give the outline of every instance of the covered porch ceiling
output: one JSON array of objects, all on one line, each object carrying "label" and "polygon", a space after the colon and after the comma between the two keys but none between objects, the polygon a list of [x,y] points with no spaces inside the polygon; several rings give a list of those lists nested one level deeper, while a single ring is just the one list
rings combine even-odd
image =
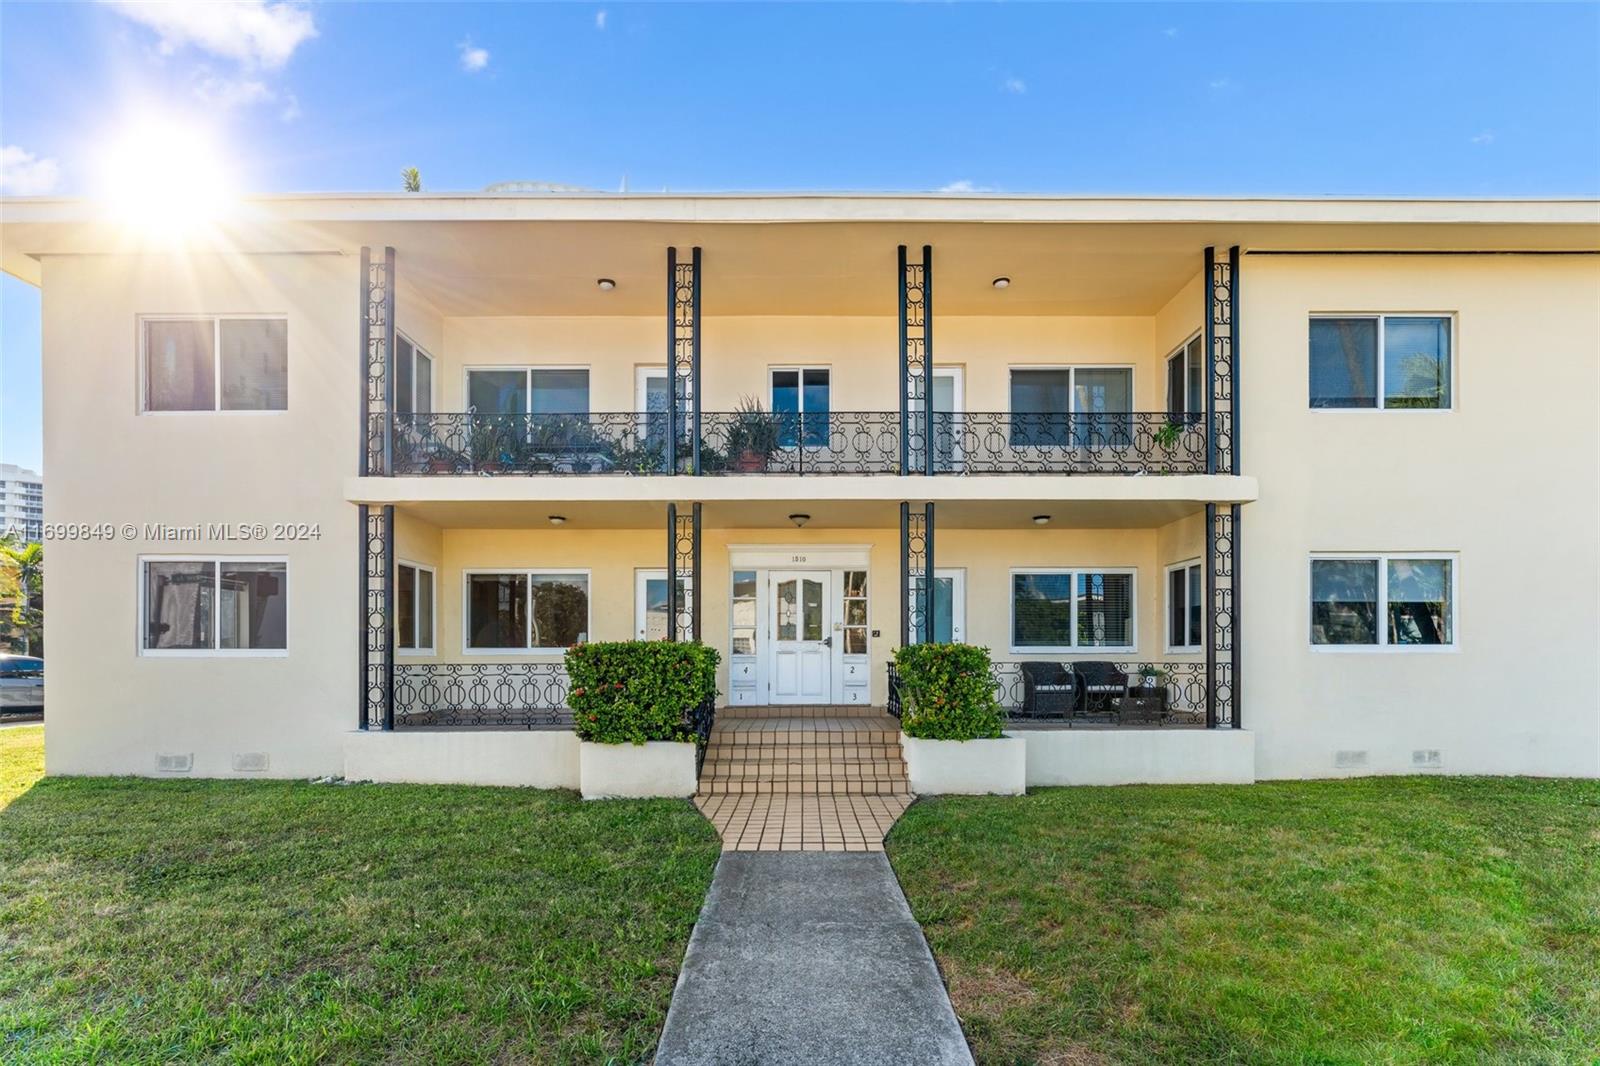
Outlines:
[{"label": "covered porch ceiling", "polygon": [[[664,529],[667,504],[657,501],[590,501],[560,503],[415,502],[397,505],[396,512],[444,528],[475,529],[525,529],[539,532],[632,529]],[[995,502],[947,501],[936,504],[936,529],[1040,529],[1033,520],[1036,515],[1049,515],[1048,529],[1138,529],[1158,527],[1203,510],[1205,504],[1189,501],[1120,501],[1111,503],[1038,499]],[[702,503],[703,529],[795,529],[794,514],[807,514],[803,529],[898,529],[899,502],[822,500],[789,501],[759,500],[719,500]],[[565,519],[559,526],[551,524],[551,514]],[[688,503],[679,503],[680,514],[687,513]]]},{"label": "covered porch ceiling", "polygon": [[[1151,315],[1200,272],[1204,247],[1240,245],[1245,251],[1590,251],[1600,248],[1600,206],[1592,201],[1162,200],[983,196],[742,195],[654,196],[592,194],[406,196],[377,195],[260,197],[190,240],[196,252],[316,252],[353,256],[362,247],[395,246],[402,289],[445,316],[592,315],[659,316],[665,304],[665,249],[702,247],[704,315],[892,315],[896,306],[896,247],[934,247],[933,300],[938,315]],[[9,200],[0,214],[0,249],[6,271],[36,282],[40,255],[171,250],[171,242],[102,216],[85,201]],[[596,287],[600,277],[617,282],[610,292]],[[1012,282],[1002,291],[991,284],[1002,275]]]}]

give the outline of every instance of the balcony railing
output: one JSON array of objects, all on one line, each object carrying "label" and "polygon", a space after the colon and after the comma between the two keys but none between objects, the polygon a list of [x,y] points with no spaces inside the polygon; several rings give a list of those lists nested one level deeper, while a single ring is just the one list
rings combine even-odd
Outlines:
[{"label": "balcony railing", "polygon": [[[1045,706],[1029,706],[1020,662],[992,662],[991,680],[997,699],[1012,723],[1057,726],[1203,726],[1205,722],[1205,665],[1196,661],[1116,662],[1110,664],[1126,679],[1115,685],[1098,685],[1079,690],[1072,699]],[[888,682],[888,712],[898,719],[901,714],[901,698],[895,668],[890,663]]]},{"label": "balcony railing", "polygon": [[[375,440],[388,435],[388,475],[643,475],[696,472],[714,477],[750,474],[818,475],[919,473],[928,470],[925,423],[915,415],[904,428],[899,412],[834,412],[822,413],[702,412],[698,446],[681,419],[675,447],[669,449],[669,416],[656,413],[535,414],[428,413],[372,416]],[[934,415],[932,468],[935,474],[1204,474],[1209,440],[1204,417],[1153,412],[1065,414],[968,413]]]},{"label": "balcony railing", "polygon": [[[396,662],[393,693],[396,728],[481,728],[506,729],[572,728],[573,718],[567,702],[570,686],[565,664],[559,661],[526,663],[462,663]],[[696,737],[698,758],[702,760],[715,716],[715,699],[710,699],[687,711],[684,724]]]}]

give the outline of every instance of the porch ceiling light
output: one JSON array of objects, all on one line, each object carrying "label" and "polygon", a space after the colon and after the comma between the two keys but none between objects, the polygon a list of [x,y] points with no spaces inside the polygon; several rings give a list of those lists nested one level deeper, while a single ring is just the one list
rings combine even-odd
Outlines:
[{"label": "porch ceiling light", "polygon": [[548,520],[552,526],[559,526],[565,524],[567,520],[565,516],[553,514],[548,516]]},{"label": "porch ceiling light", "polygon": [[603,291],[611,291],[616,287],[616,283],[613,279],[607,278],[599,278],[596,282],[597,287]]},{"label": "porch ceiling light", "polygon": [[811,516],[805,513],[793,513],[788,515],[789,520],[797,527],[802,527],[809,521]]},{"label": "porch ceiling light", "polygon": [[1008,288],[1011,283],[1011,279],[1006,276],[1001,276],[993,279],[991,283],[995,289],[1003,289]]},{"label": "porch ceiling light", "polygon": [[1041,526],[1047,525],[1051,521],[1051,516],[1046,514],[1042,514],[1033,516],[1032,520],[1034,524]]}]

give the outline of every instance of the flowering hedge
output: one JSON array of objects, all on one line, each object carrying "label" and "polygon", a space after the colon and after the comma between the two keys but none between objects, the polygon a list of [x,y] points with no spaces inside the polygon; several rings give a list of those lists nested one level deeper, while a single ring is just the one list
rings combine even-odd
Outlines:
[{"label": "flowering hedge", "polygon": [[695,740],[689,714],[706,699],[715,699],[718,652],[704,644],[660,641],[627,641],[580,644],[568,649],[565,660],[570,684],[568,703],[573,712],[576,731],[581,740],[613,744]]},{"label": "flowering hedge", "polygon": [[973,645],[932,643],[901,647],[895,654],[895,664],[901,691],[903,733],[914,738],[961,741],[1002,736],[1003,713],[993,689],[988,648]]}]

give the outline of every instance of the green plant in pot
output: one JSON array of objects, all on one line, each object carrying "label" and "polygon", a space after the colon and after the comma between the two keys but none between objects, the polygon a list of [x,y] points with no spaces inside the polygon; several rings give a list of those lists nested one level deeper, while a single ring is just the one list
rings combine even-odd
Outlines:
[{"label": "green plant in pot", "polygon": [[902,728],[907,736],[922,739],[959,741],[1000,738],[1005,716],[995,696],[988,648],[958,643],[930,643],[900,647],[894,654],[902,701]]},{"label": "green plant in pot", "polygon": [[745,395],[735,409],[733,422],[728,434],[728,454],[733,462],[733,468],[740,472],[759,472],[766,469],[769,459],[780,448],[780,426],[777,416],[765,410],[758,399]]},{"label": "green plant in pot", "polygon": [[1140,666],[1138,672],[1141,678],[1141,686],[1147,695],[1154,695],[1165,687],[1167,676],[1166,671],[1152,665],[1146,664]]}]

